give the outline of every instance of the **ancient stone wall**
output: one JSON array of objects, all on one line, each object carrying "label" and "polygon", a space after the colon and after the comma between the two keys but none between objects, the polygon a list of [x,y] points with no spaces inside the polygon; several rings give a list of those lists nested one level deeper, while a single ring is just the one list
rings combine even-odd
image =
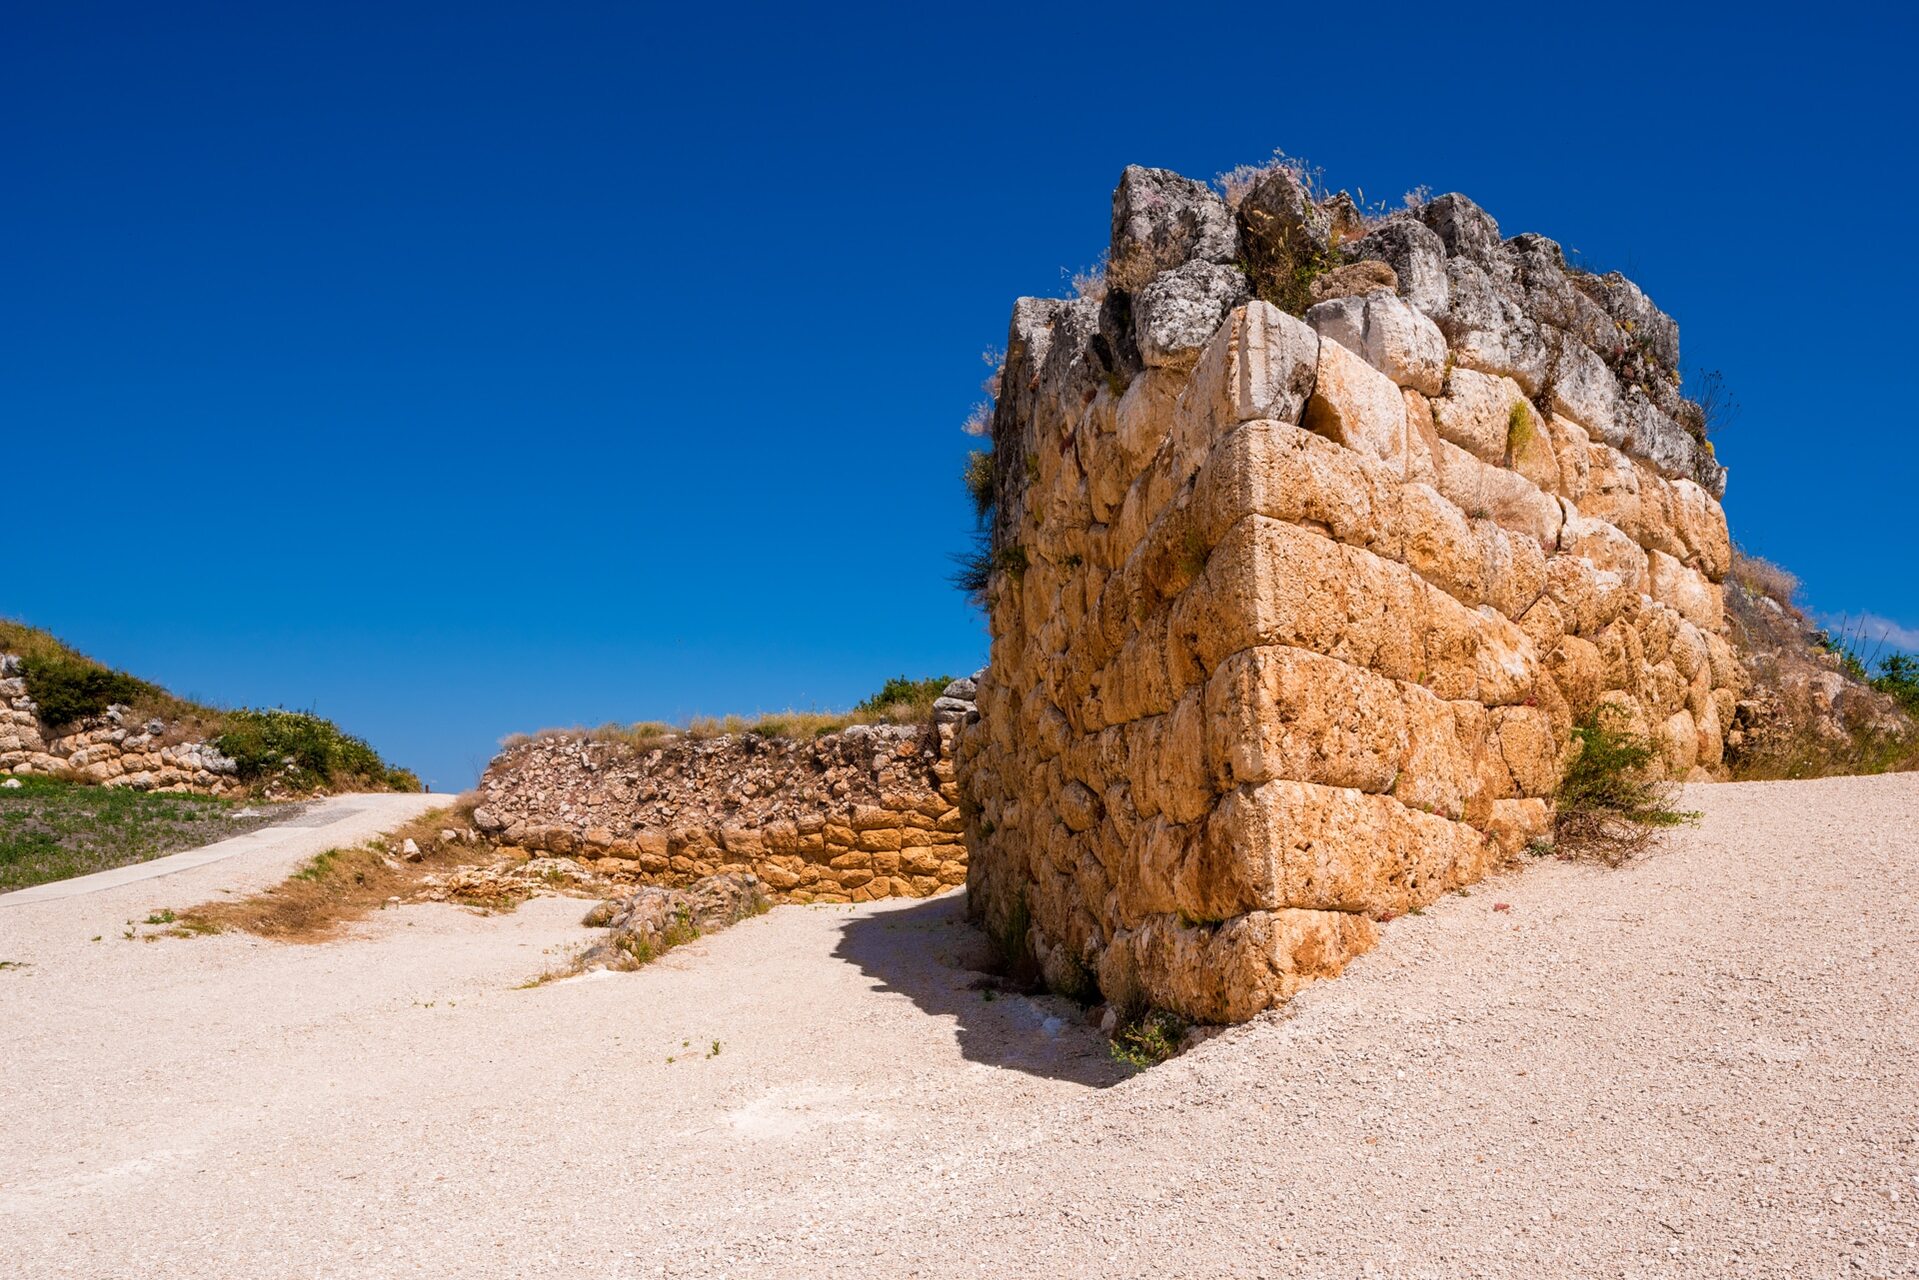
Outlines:
[{"label": "ancient stone wall", "polygon": [[729,870],[751,870],[781,901],[856,902],[891,896],[924,896],[964,883],[966,856],[952,754],[959,725],[972,711],[972,681],[951,685],[927,724],[859,725],[807,741],[745,733],[702,739],[679,736],[638,743],[618,738],[549,734],[507,749],[492,762],[480,784],[475,824],[508,846],[587,859],[601,872],[675,886]]},{"label": "ancient stone wall", "polygon": [[[1105,297],[1016,302],[993,425],[996,496],[988,605],[993,649],[959,758],[971,823],[970,904],[998,937],[1030,948],[1051,986],[1220,1022],[1246,1018],[1374,945],[1377,922],[1465,884],[1551,830],[1551,804],[1577,720],[1604,703],[1655,744],[1671,777],[1714,777],[1743,675],[1724,634],[1720,590],[1731,552],[1720,497],[1725,478],[1677,385],[1678,329],[1627,279],[1575,272],[1542,236],[1502,237],[1491,216],[1456,194],[1367,223],[1341,198],[1316,204],[1284,170],[1268,174],[1234,209],[1203,185],[1165,171],[1129,168],[1116,194]],[[1263,299],[1299,299],[1302,316]]]},{"label": "ancient stone wall", "polygon": [[173,727],[158,719],[135,723],[126,707],[111,706],[106,713],[54,733],[41,722],[15,655],[0,653],[0,773],[64,776],[102,785],[147,790],[216,794],[242,789],[235,762],[206,742],[183,736]]}]

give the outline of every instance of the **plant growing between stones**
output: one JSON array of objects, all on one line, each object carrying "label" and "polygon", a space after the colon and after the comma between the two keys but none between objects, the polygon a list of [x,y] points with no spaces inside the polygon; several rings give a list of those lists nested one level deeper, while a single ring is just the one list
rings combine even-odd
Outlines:
[{"label": "plant growing between stones", "polygon": [[1176,1056],[1190,1024],[1176,1014],[1163,1010],[1149,1009],[1135,1018],[1124,1021],[1116,1028],[1109,1050],[1115,1060],[1140,1070],[1154,1066]]},{"label": "plant growing between stones", "polygon": [[1555,853],[1592,858],[1614,867],[1650,846],[1662,830],[1698,822],[1699,813],[1673,809],[1676,786],[1649,777],[1649,767],[1655,755],[1653,745],[1622,724],[1624,713],[1605,703],[1573,725],[1572,736],[1578,750],[1565,772],[1556,795]]}]

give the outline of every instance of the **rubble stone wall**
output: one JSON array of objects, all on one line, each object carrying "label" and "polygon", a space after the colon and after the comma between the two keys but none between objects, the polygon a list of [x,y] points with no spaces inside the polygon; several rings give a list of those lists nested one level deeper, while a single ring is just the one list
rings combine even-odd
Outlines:
[{"label": "rubble stone wall", "polygon": [[[1576,272],[1543,236],[1502,237],[1491,216],[1454,194],[1367,225],[1276,171],[1232,208],[1205,186],[1165,171],[1128,168],[1114,199],[1110,284],[1104,298],[1021,299],[1014,308],[993,428],[996,497],[988,603],[992,649],[958,759],[970,820],[969,901],[992,933],[1029,948],[1051,986],[1220,1022],[1248,1018],[1374,945],[1378,921],[1421,906],[1551,832],[1551,804],[1577,720],[1605,702],[1655,744],[1673,778],[1715,777],[1744,675],[1726,636],[1719,587],[1731,560],[1719,468],[1677,383],[1678,328],[1628,280]],[[1264,281],[1299,282],[1296,263],[1347,264],[1314,275],[1303,317],[1253,296]]]},{"label": "rubble stone wall", "polygon": [[0,774],[67,776],[102,785],[146,790],[216,794],[243,789],[236,763],[205,741],[182,739],[163,721],[133,722],[125,707],[111,707],[106,714],[54,732],[41,722],[15,655],[0,653]]},{"label": "rubble stone wall", "polygon": [[858,725],[809,741],[737,733],[706,739],[675,737],[644,743],[579,735],[545,735],[506,750],[492,762],[480,784],[475,824],[501,842],[533,851],[588,859],[603,872],[674,886],[727,871],[750,870],[782,901],[857,902],[892,896],[925,896],[965,883],[966,853],[953,760],[956,733],[972,707],[972,681],[956,681],[936,705],[932,721],[919,725]]}]

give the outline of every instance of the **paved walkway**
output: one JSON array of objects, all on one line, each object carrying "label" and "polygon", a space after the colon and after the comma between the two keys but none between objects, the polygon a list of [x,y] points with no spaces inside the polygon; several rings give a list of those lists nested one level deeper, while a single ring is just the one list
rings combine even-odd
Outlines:
[{"label": "paved walkway", "polygon": [[243,857],[233,870],[257,885],[281,877],[284,868],[332,847],[349,846],[396,827],[431,808],[452,804],[454,796],[432,794],[367,794],[332,796],[316,803],[289,823],[262,828],[214,844],[83,876],[0,894],[0,909],[96,893]]}]

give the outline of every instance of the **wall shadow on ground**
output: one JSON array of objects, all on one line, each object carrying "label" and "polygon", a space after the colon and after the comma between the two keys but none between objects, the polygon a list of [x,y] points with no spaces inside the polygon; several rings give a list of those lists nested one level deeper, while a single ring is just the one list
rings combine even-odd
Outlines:
[{"label": "wall shadow on ground", "polygon": [[991,951],[983,933],[965,919],[963,890],[847,918],[833,954],[874,979],[879,989],[904,995],[927,1014],[955,1019],[957,1041],[965,1059],[992,1066],[1102,1088],[1129,1078],[1132,1070],[1112,1058],[1106,1037],[1087,1022],[1084,1010],[1070,1000],[993,991],[980,983]]}]

